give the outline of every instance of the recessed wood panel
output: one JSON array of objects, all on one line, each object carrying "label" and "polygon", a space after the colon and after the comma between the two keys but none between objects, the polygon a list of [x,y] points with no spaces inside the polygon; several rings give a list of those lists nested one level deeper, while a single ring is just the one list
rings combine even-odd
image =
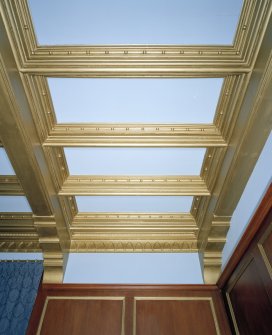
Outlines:
[{"label": "recessed wood panel", "polygon": [[[204,335],[211,335],[215,334],[230,335],[230,331],[225,312],[221,293],[216,286],[208,285],[123,285],[71,284],[47,285],[43,284],[40,288],[32,314],[27,335],[37,335],[40,322],[41,334],[73,334],[79,335],[92,334],[101,335],[105,334],[110,335],[120,334],[124,335],[143,334],[150,335],[154,334],[177,335],[191,334]],[[158,324],[161,331],[158,331]]]},{"label": "recessed wood panel", "polygon": [[208,335],[220,334],[215,316],[211,299],[207,298],[198,298],[172,298],[160,300],[160,298],[143,298],[145,299],[137,298],[135,299],[134,335],[164,335],[168,334],[175,335],[210,334]]},{"label": "recessed wood panel", "polygon": [[253,335],[257,334],[270,335],[272,331],[272,306],[261,276],[258,268],[256,262],[252,259],[229,293],[229,299],[231,303],[231,307],[235,316],[236,325],[241,335],[244,334]]},{"label": "recessed wood panel", "polygon": [[123,315],[124,311],[122,298],[116,300],[112,297],[108,299],[98,298],[94,299],[81,297],[77,298],[62,297],[64,298],[50,297],[45,305],[38,334],[47,335],[51,334],[66,335],[99,335],[123,335]]}]

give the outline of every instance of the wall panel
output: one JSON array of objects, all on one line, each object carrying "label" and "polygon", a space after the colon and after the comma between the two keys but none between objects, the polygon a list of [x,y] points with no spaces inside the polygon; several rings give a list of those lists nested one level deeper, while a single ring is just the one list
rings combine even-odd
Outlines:
[{"label": "wall panel", "polygon": [[255,335],[256,334],[268,335],[272,334],[272,272],[271,268],[272,252],[272,185],[270,185],[267,192],[254,216],[251,221],[249,226],[218,283],[225,293],[229,314],[233,324],[233,331],[237,334]]},{"label": "wall panel", "polygon": [[221,294],[216,286],[208,285],[95,285],[73,284],[63,284],[61,285],[42,285],[36,303],[29,326],[28,335],[33,334],[66,334],[96,334],[145,335],[160,334],[174,335],[178,334],[229,335],[230,332]]}]

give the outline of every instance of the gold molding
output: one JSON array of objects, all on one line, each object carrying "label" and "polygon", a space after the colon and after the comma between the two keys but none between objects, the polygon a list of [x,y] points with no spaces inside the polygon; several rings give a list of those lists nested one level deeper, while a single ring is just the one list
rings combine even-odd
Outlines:
[{"label": "gold molding", "polygon": [[20,182],[16,176],[8,175],[1,175],[0,178],[0,195],[24,195],[24,192],[21,186]]},{"label": "gold molding", "polygon": [[2,212],[0,214],[0,232],[29,232],[36,233],[36,227],[35,229],[32,213],[16,212],[18,213]]},{"label": "gold molding", "polygon": [[245,0],[233,46],[183,46],[179,45],[123,46],[113,46],[109,45],[103,46],[38,46],[36,40],[32,22],[26,1],[11,1],[3,0],[1,4],[1,10],[6,26],[10,31],[13,49],[17,54],[17,63],[21,71],[35,74],[68,76],[83,75],[115,77],[126,76],[158,76],[162,77],[177,76],[220,76],[231,73],[244,73],[249,71],[255,59],[271,10],[271,2],[267,0],[253,1]]},{"label": "gold molding", "polygon": [[61,245],[57,227],[56,221],[54,216],[33,216],[34,224],[37,230],[40,245],[43,251],[44,259],[44,268],[43,283],[62,283],[63,279],[64,271],[64,267],[63,248]]},{"label": "gold molding", "polygon": [[81,123],[77,124],[55,124],[53,128],[44,143],[44,146],[63,146],[67,147],[84,146],[94,146],[98,147],[103,146],[144,146],[185,147],[225,147],[227,144],[216,127],[211,124],[171,124],[167,125],[161,124],[126,124],[86,123],[88,124]]},{"label": "gold molding", "polygon": [[237,323],[235,316],[235,315],[232,305],[230,297],[228,291],[226,294],[227,301],[229,308],[231,316],[235,330],[236,335],[240,335],[239,329]]},{"label": "gold molding", "polygon": [[258,246],[261,256],[266,267],[270,277],[272,280],[272,267],[271,263],[270,263],[266,253],[264,249],[262,244],[258,243]]},{"label": "gold molding", "polygon": [[[133,239],[137,239],[140,244],[136,249],[143,249],[147,240],[161,239],[164,238],[166,239],[174,234],[175,238],[179,237],[181,241],[185,242],[189,239],[196,239],[198,228],[192,215],[188,213],[179,214],[175,213],[92,213],[78,213],[74,218],[70,227],[72,239],[87,241],[88,239],[95,240],[105,239],[108,234],[115,243],[124,240],[122,246],[118,246],[119,249],[123,248],[127,250],[127,245],[131,242],[135,245]],[[114,249],[107,241],[105,249],[109,248]],[[180,246],[184,248],[184,244],[174,246],[177,250]],[[91,248],[91,241],[86,248]],[[131,249],[135,249],[135,247],[131,247]],[[161,245],[160,241],[157,242]]]},{"label": "gold molding", "polygon": [[194,195],[205,196],[210,194],[202,178],[197,176],[93,176],[95,175],[85,176],[69,176],[64,183],[58,195]]},{"label": "gold molding", "polygon": [[157,239],[153,237],[153,240],[148,239],[146,241],[140,240],[128,240],[129,236],[124,237],[120,236],[119,240],[108,240],[99,238],[98,240],[81,240],[71,239],[71,245],[69,251],[72,252],[129,252],[129,253],[134,252],[140,253],[143,252],[159,252],[157,253],[166,252],[171,252],[175,253],[184,252],[196,252],[198,251],[196,238],[195,240],[180,241],[180,239],[174,240],[173,241],[173,237],[167,241],[165,238],[161,240]]},{"label": "gold molding", "polygon": [[259,240],[257,245],[262,258],[264,263],[271,278],[272,280],[272,265],[267,255],[266,251],[263,246],[263,244],[272,232],[272,221],[269,226],[265,232],[262,236],[260,240]]},{"label": "gold molding", "polygon": [[0,213],[0,252],[5,252],[9,251],[16,252],[41,252],[39,241],[39,237],[33,222],[32,213]]},{"label": "gold molding", "polygon": [[20,240],[15,240],[14,234],[13,234],[8,237],[6,236],[5,235],[4,240],[0,239],[0,251],[3,252],[41,252],[40,244],[39,243],[38,238],[34,239],[34,235],[31,239],[28,240],[24,235],[20,237]]},{"label": "gold molding", "polygon": [[237,282],[243,274],[248,266],[252,263],[250,262],[255,262],[255,261],[251,254],[251,257],[248,258],[239,270],[233,281],[229,282],[226,289],[226,295],[228,306],[230,311],[231,317],[235,330],[236,334],[238,335],[240,334],[238,326],[235,315],[230,297],[230,293],[233,288]]},{"label": "gold molding", "polygon": [[49,300],[101,300],[118,301],[122,301],[122,315],[121,334],[119,335],[125,335],[125,297],[111,296],[61,296],[47,296],[44,304],[39,323],[37,333],[37,335],[39,335],[41,331],[43,322],[47,308],[47,307]]},{"label": "gold molding", "polygon": [[133,308],[133,335],[136,335],[136,319],[137,315],[136,308],[137,301],[188,301],[209,301],[210,306],[212,315],[214,322],[215,328],[217,335],[221,334],[219,325],[213,301],[214,300],[210,297],[164,297],[166,296],[158,297],[142,297],[136,296],[138,297],[134,297]]},{"label": "gold molding", "polygon": [[231,217],[227,216],[214,216],[209,231],[207,232],[208,234],[207,242],[205,246],[205,250],[203,254],[203,274],[205,283],[210,284],[215,284],[221,272],[222,256],[222,251],[224,247],[226,240],[227,233],[230,225]]},{"label": "gold molding", "polygon": [[131,212],[127,213],[122,212],[118,213],[113,213],[109,212],[105,213],[98,212],[96,213],[92,212],[88,213],[84,212],[85,213],[78,213],[73,219],[72,226],[87,226],[95,224],[103,225],[116,224],[138,224],[138,223],[159,225],[163,224],[167,224],[174,225],[174,224],[181,225],[187,227],[187,226],[197,228],[196,222],[193,217],[190,213],[146,213]]}]

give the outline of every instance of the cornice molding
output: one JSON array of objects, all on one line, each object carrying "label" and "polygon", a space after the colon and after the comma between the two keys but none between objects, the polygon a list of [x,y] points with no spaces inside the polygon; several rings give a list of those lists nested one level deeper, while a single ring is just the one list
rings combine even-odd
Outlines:
[{"label": "cornice molding", "polygon": [[214,125],[210,124],[146,124],[87,124],[82,123],[80,124],[56,124],[51,131],[44,143],[44,146],[63,146],[67,147],[84,146],[138,146],[181,147],[221,147],[227,145],[220,132]]},{"label": "cornice molding", "polygon": [[99,224],[107,225],[111,223],[114,224],[136,224],[140,223],[145,224],[175,224],[193,227],[197,227],[193,216],[189,213],[132,213],[131,212],[127,213],[119,212],[121,213],[113,213],[109,212],[105,213],[97,212],[99,213],[88,213],[78,213],[74,218],[72,224],[76,226],[87,226],[95,224],[95,225]]},{"label": "cornice molding", "polygon": [[81,240],[72,240],[71,243],[70,252],[138,252],[176,252],[197,252],[197,244],[195,240],[182,241],[178,240],[171,240],[167,241],[163,240],[147,241],[141,241],[127,240],[115,241],[101,240],[97,241]]},{"label": "cornice molding", "polygon": [[192,215],[188,213],[155,213],[79,213],[74,218],[71,225],[70,230],[72,234],[72,238],[76,237],[87,241],[88,236],[93,238],[93,236],[109,234],[109,236],[116,238],[116,234],[129,236],[130,235],[139,240],[147,234],[148,236],[169,235],[175,234],[175,237],[179,236],[183,239],[188,239],[188,236],[195,238],[197,234],[198,228]]},{"label": "cornice molding", "polygon": [[41,252],[38,235],[36,229],[34,225],[32,213],[21,213],[0,213],[0,252]]},{"label": "cornice molding", "polygon": [[210,195],[210,194],[202,178],[197,176],[120,176],[88,176],[69,176],[63,185],[58,195],[203,195]]},{"label": "cornice molding", "polygon": [[0,237],[0,251],[3,252],[41,252],[41,249],[38,240],[32,241],[26,241],[26,239],[20,240],[15,240],[13,236],[12,235],[9,241],[5,236],[5,239],[3,240],[2,241]]},{"label": "cornice molding", "polygon": [[1,175],[0,178],[0,195],[24,195],[24,192],[20,183],[20,182],[16,176],[6,175]]}]

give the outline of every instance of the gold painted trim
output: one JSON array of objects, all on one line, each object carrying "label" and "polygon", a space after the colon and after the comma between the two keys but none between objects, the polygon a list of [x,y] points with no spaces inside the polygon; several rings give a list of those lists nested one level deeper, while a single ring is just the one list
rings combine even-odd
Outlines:
[{"label": "gold painted trim", "polygon": [[262,258],[263,258],[264,263],[271,278],[272,280],[272,265],[271,265],[267,256],[266,252],[263,247],[260,243],[258,243],[258,247]]},{"label": "gold painted trim", "polygon": [[151,223],[153,222],[157,224],[164,223],[168,223],[175,224],[173,223],[181,224],[187,226],[197,227],[194,217],[189,213],[165,213],[161,212],[155,213],[150,213],[146,212],[142,213],[134,212],[136,213],[130,212],[126,213],[122,212],[118,213],[114,212],[104,212],[106,213],[98,212],[85,212],[83,213],[79,213],[75,216],[72,224],[77,226],[82,225],[86,226],[94,223],[98,224],[102,223],[109,224],[110,222],[119,224],[124,223],[138,223],[138,221],[147,223]]},{"label": "gold painted trim", "polygon": [[120,233],[119,236],[98,235],[95,239],[76,239],[72,238],[69,252],[106,252],[110,253],[112,252],[129,253],[134,252],[138,253],[145,252],[159,253],[164,252],[174,253],[185,252],[198,252],[197,244],[197,240],[189,236],[189,239],[184,239],[184,234],[177,240],[177,234],[173,234],[173,236],[169,236],[165,234],[161,236],[159,233],[157,237],[152,234],[147,234],[144,236],[137,236],[133,241],[130,234],[125,235]]},{"label": "gold painted trim", "polygon": [[119,335],[125,335],[125,297],[105,296],[85,297],[87,296],[47,296],[44,304],[43,309],[39,323],[37,333],[37,335],[40,335],[41,330],[47,308],[47,307],[49,300],[97,300],[122,301],[122,315],[121,334]]},{"label": "gold painted trim", "polygon": [[156,301],[173,301],[171,300],[178,301],[209,301],[214,322],[217,335],[221,334],[219,326],[213,301],[214,300],[210,297],[134,297],[133,310],[133,335],[136,335],[136,314],[137,316],[136,310],[136,306],[137,300],[140,301],[151,301],[149,300]]},{"label": "gold painted trim", "polygon": [[58,195],[140,195],[195,195],[204,196],[211,195],[201,177],[195,176],[134,176],[94,176],[96,175],[84,176],[69,176],[63,185]]},{"label": "gold painted trim", "polygon": [[235,329],[236,335],[240,335],[240,334],[234,312],[231,301],[229,294],[229,292],[226,292],[226,296],[230,312],[233,323]]},{"label": "gold painted trim", "polygon": [[236,276],[235,280],[233,280],[227,288],[226,291],[226,296],[230,311],[236,334],[239,335],[240,333],[238,327],[238,326],[235,315],[230,297],[230,295],[231,291],[240,278],[243,274],[246,269],[250,264],[250,263],[254,261],[254,259],[251,255],[251,257],[249,257],[239,271],[239,272]]},{"label": "gold painted trim", "polygon": [[258,244],[257,245],[264,263],[271,278],[272,280],[272,265],[269,260],[267,256],[266,252],[263,246],[263,244],[272,232],[272,221],[258,242]]},{"label": "gold painted trim", "polygon": [[16,176],[6,175],[1,175],[0,178],[0,195],[24,195],[24,192],[18,179]]},{"label": "gold painted trim", "polygon": [[70,76],[82,74],[94,76],[157,76],[198,76],[202,77],[206,75],[215,76],[221,76],[225,73],[240,73],[249,71],[255,59],[258,48],[271,11],[271,2],[267,0],[253,1],[245,0],[239,22],[233,46],[195,46],[173,45],[159,45],[113,46],[109,45],[103,46],[38,46],[36,40],[32,22],[26,0],[20,2],[4,0],[1,4],[1,10],[6,26],[11,29],[10,37],[13,41],[13,48],[17,54],[17,62],[21,72],[35,73],[37,74]]},{"label": "gold painted trim", "polygon": [[93,146],[97,147],[104,146],[123,146],[144,146],[142,147],[150,146],[154,147],[158,146],[171,147],[223,147],[227,145],[220,132],[213,124],[205,124],[201,125],[197,124],[172,124],[174,125],[156,124],[102,124],[82,123],[80,124],[55,124],[44,142],[44,146],[63,146],[67,147],[84,146]]}]

